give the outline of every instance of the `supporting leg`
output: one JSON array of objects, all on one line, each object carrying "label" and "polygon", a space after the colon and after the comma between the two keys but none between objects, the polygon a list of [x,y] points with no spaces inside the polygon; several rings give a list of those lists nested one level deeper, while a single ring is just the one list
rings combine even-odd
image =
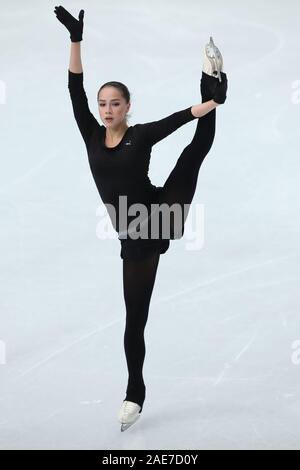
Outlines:
[{"label": "supporting leg", "polygon": [[153,289],[160,256],[160,252],[156,252],[141,260],[123,259],[123,280],[124,296],[126,308],[126,324],[124,338],[124,345],[129,377],[126,395],[125,399],[137,403],[142,407],[145,399],[146,389],[143,378],[142,370],[146,351],[145,349],[144,332],[148,316],[150,301]]}]

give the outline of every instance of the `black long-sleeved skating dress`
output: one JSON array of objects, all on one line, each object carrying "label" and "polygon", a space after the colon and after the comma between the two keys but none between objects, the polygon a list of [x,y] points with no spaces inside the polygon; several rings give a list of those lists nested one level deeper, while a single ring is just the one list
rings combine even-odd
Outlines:
[{"label": "black long-sleeved skating dress", "polygon": [[[97,121],[89,109],[87,97],[83,85],[83,73],[74,73],[68,70],[68,85],[75,118],[86,146],[90,168],[101,199],[105,205],[110,205],[115,208],[116,217],[111,217],[112,224],[118,233],[121,244],[120,258],[141,258],[155,250],[159,250],[161,254],[166,252],[170,243],[170,239],[141,239],[123,238],[124,226],[120,226],[119,195],[127,196],[127,208],[136,203],[141,203],[151,210],[151,204],[158,203],[161,189],[151,183],[148,174],[152,146],[166,137],[181,126],[196,118],[191,114],[191,107],[176,112],[160,120],[128,127],[122,139],[117,146],[110,148],[105,145],[106,128]],[[138,216],[127,216],[128,224]]]}]

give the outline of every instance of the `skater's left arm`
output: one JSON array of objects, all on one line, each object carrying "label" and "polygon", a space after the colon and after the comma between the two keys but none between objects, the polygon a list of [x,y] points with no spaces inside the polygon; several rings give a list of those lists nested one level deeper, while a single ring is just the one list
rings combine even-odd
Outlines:
[{"label": "skater's left arm", "polygon": [[155,121],[147,123],[137,125],[139,128],[142,135],[143,141],[147,144],[152,146],[158,142],[165,138],[176,130],[183,125],[195,119],[191,111],[191,107],[182,110],[174,113],[162,119]]},{"label": "skater's left arm", "polygon": [[192,106],[180,111],[178,111],[162,119],[155,121],[143,124],[138,124],[139,127],[142,133],[143,139],[146,143],[152,146],[158,142],[165,138],[176,130],[183,125],[193,120],[198,117],[202,117],[218,106],[219,105],[212,100],[201,104]]},{"label": "skater's left arm", "polygon": [[207,102],[195,105],[191,107],[191,111],[194,117],[198,118],[202,117],[207,114],[218,106],[219,106],[219,103],[217,103],[213,100],[212,100],[207,101]]}]

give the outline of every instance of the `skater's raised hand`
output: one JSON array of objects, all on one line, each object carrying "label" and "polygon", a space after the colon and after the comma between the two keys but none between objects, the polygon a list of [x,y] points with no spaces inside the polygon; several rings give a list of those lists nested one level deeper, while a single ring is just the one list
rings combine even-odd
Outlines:
[{"label": "skater's raised hand", "polygon": [[64,7],[60,6],[55,6],[54,12],[58,20],[67,28],[70,33],[70,37],[72,42],[78,42],[82,40],[84,10],[80,10],[78,17],[78,20],[71,15]]}]

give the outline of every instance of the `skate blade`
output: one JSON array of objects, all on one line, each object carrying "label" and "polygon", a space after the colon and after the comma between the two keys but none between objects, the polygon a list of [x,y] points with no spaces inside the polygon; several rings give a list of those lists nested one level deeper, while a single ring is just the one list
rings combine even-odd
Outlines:
[{"label": "skate blade", "polygon": [[134,424],[135,424],[138,419],[139,419],[140,415],[140,413],[133,422],[129,423],[122,423],[121,426],[121,432],[125,431],[126,430]]},{"label": "skate blade", "polygon": [[222,82],[221,73],[220,74],[221,70],[220,64],[221,60],[221,55],[219,50],[215,45],[212,37],[210,37],[210,41],[209,42],[206,46],[206,53],[208,57],[214,61],[214,63],[217,73],[217,77],[219,80],[219,82]]},{"label": "skate blade", "polygon": [[121,427],[121,432],[127,431],[126,430],[130,427],[132,427],[130,426],[134,423],[129,423],[131,424],[122,424]]}]

